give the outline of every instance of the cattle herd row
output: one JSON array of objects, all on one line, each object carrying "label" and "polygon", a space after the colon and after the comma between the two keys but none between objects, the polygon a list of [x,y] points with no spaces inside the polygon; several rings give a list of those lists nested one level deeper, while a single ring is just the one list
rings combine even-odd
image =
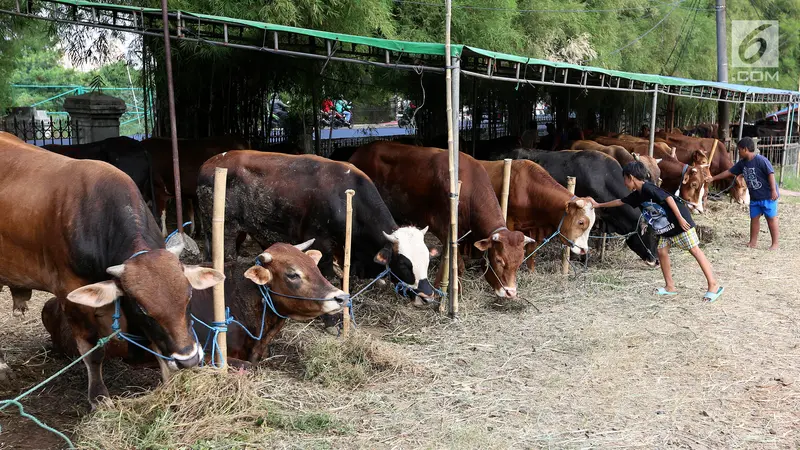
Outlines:
[{"label": "cattle herd row", "polygon": [[[355,190],[351,268],[355,276],[374,277],[389,267],[395,280],[409,286],[417,304],[429,302],[442,276],[442,264],[434,284],[428,281],[429,258],[438,252],[424,243],[427,230],[445,243],[449,231],[448,156],[445,150],[380,140],[359,148],[340,148],[328,159],[316,156],[245,150],[246,144],[230,138],[179,141],[182,194],[189,208],[198,207],[199,224],[208,250],[215,167],[228,169],[225,221],[225,274],[204,265],[184,265],[179,259],[183,246],[165,247],[165,209],[173,185],[170,141],[117,138],[87,145],[34,147],[7,133],[0,133],[0,205],[4,219],[0,224],[0,284],[11,288],[15,314],[25,311],[33,289],[53,293],[41,315],[56,348],[70,355],[84,354],[116,329],[145,338],[145,344],[165,358],[157,358],[163,372],[202,363],[209,330],[196,327],[197,339],[191,329],[190,313],[209,324],[213,319],[210,287],[223,281],[231,314],[255,333],[263,323],[263,338],[257,341],[237,327],[229,328],[229,356],[234,363],[257,363],[287,318],[306,320],[323,315],[332,320],[349,298],[329,282],[334,276],[334,260],[342,260],[345,230],[345,190]],[[520,148],[516,137],[482,142],[476,158],[460,153],[459,233],[461,246],[482,251],[486,266],[485,279],[499,298],[517,297],[516,272],[527,256],[548,236],[556,236],[576,254],[585,254],[597,218],[604,231],[626,235],[626,245],[651,266],[656,264],[656,237],[640,225],[640,212],[628,206],[594,211],[587,197],[603,202],[628,195],[621,172],[624,164],[638,158],[649,168],[652,178],[702,212],[708,187],[704,182],[706,172],[720,173],[732,165],[725,147],[712,148],[716,141],[661,133],[655,147],[657,160],[647,157],[647,141],[622,135],[572,143],[573,150],[553,152]],[[123,357],[130,362],[152,362],[152,355],[123,341],[114,340],[84,360],[88,371],[90,402],[109,394],[102,380],[101,366],[105,356]],[[507,220],[503,219],[500,203],[504,158],[513,158]],[[247,235],[264,249],[255,263],[237,258]],[[274,313],[262,307],[262,291],[267,286],[275,306]],[[729,192],[736,201],[744,201],[740,179]],[[0,381],[12,376],[11,370],[0,358]],[[566,189],[567,177],[577,177],[575,196]]]}]

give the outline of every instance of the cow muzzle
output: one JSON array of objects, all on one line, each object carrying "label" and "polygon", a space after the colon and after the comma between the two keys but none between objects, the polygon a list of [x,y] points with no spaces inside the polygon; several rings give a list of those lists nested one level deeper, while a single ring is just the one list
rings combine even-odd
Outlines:
[{"label": "cow muzzle", "polygon": [[504,286],[495,290],[496,295],[500,298],[510,298],[512,299],[517,297],[517,287],[506,287]]},{"label": "cow muzzle", "polygon": [[174,359],[168,362],[169,367],[174,370],[189,368],[198,366],[202,362],[204,354],[202,348],[195,342],[192,347],[192,351],[187,355],[176,353],[169,355]]}]

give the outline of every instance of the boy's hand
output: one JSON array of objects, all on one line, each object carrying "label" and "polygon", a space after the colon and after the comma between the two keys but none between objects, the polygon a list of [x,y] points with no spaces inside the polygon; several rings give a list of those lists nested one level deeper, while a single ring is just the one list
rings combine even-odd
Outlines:
[{"label": "boy's hand", "polygon": [[687,230],[691,229],[691,225],[684,219],[682,217],[678,217],[679,224],[684,231],[689,231]]},{"label": "boy's hand", "polygon": [[588,197],[589,200],[593,208],[597,208],[599,205],[599,204],[596,200],[591,197]]},{"label": "boy's hand", "polygon": [[778,194],[777,190],[773,189],[772,188],[771,195],[771,200],[775,201],[778,200]]},{"label": "boy's hand", "polygon": [[710,176],[706,176],[704,180],[705,183],[709,183],[713,181],[713,177],[709,175]]}]

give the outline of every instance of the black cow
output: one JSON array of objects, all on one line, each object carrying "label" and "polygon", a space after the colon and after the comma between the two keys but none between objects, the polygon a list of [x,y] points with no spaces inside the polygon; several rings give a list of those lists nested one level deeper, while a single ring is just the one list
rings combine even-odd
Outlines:
[{"label": "black cow", "polygon": [[320,269],[326,277],[334,277],[333,258],[343,261],[346,209],[345,190],[355,189],[352,240],[352,273],[358,276],[374,277],[388,265],[401,280],[415,288],[421,297],[431,297],[433,292],[427,276],[430,254],[424,242],[424,231],[411,227],[399,227],[381,198],[374,184],[364,173],[352,165],[311,155],[290,155],[242,150],[224,153],[211,158],[200,169],[197,194],[203,223],[210,224],[213,199],[213,183],[215,166],[228,168],[225,226],[225,244],[226,260],[233,260],[246,235],[250,235],[263,249],[278,241],[302,241],[315,238],[314,248],[323,252]]},{"label": "black cow", "polygon": [[136,184],[146,201],[152,201],[154,197],[153,175],[150,155],[140,142],[128,137],[115,137],[91,143],[74,145],[63,145],[49,144],[41,147],[45,149],[75,159],[88,159],[106,162],[116,167],[128,175]]},{"label": "black cow", "polygon": [[349,161],[349,160],[358,148],[359,147],[350,146],[346,147],[339,147],[334,150],[328,158],[335,161],[340,161],[345,162]]},{"label": "black cow", "polygon": [[[506,158],[531,160],[544,167],[556,181],[566,186],[568,176],[576,177],[576,187],[575,194],[580,197],[592,197],[599,202],[605,202],[627,196],[631,192],[625,187],[621,168],[617,161],[605,154],[593,151],[565,151],[553,152],[541,150],[517,149],[507,153],[491,155],[492,160],[500,160]],[[621,207],[601,209],[596,212],[603,221],[609,232],[623,234],[638,231],[626,239],[626,245],[651,266],[656,265],[657,239],[650,229],[642,236],[639,224],[640,210],[625,205]]]}]

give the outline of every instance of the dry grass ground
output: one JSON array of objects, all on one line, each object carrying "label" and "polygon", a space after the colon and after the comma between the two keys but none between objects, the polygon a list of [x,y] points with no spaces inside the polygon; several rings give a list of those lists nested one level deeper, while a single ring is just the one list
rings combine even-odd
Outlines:
[{"label": "dry grass ground", "polygon": [[[476,267],[466,274],[459,321],[441,318],[436,311],[410,307],[387,286],[377,286],[355,302],[360,331],[347,342],[322,334],[318,324],[293,323],[285,329],[274,346],[272,357],[254,373],[219,376],[206,370],[188,371],[157,389],[157,371],[112,363],[104,372],[115,403],[89,416],[84,398],[85,370],[80,366],[23,403],[47,422],[74,435],[86,448],[546,448],[627,447],[656,448],[797,448],[800,443],[800,324],[800,285],[796,277],[800,264],[800,203],[786,198],[781,203],[782,250],[767,252],[768,234],[762,234],[760,250],[744,249],[748,228],[747,213],[726,203],[715,203],[697,223],[713,228],[712,240],[703,246],[727,292],[715,304],[701,302],[706,283],[691,255],[672,252],[680,296],[662,299],[652,294],[662,281],[660,271],[649,269],[618,245],[613,245],[603,265],[594,260],[588,272],[573,275],[565,284],[556,274],[555,251],[544,254],[535,274],[520,273],[520,289],[527,301],[498,305]],[[0,398],[8,398],[65,365],[65,358],[48,354],[49,342],[37,315],[47,295],[37,294],[26,322],[11,317],[8,290],[0,295],[0,341],[21,381],[0,389]],[[0,448],[45,448],[59,445],[15,414],[0,415]]]}]

